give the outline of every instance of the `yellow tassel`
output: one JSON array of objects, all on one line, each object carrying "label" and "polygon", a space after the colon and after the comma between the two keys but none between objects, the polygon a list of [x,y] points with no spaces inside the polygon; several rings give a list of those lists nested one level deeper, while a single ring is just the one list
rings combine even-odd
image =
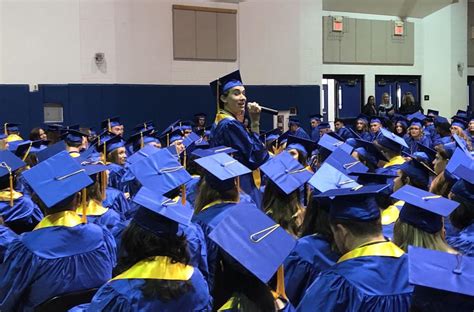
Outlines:
[{"label": "yellow tassel", "polygon": [[286,300],[288,300],[288,298],[286,295],[284,277],[284,269],[282,264],[278,269],[277,272],[277,287],[276,291],[279,296]]},{"label": "yellow tassel", "polygon": [[240,185],[240,178],[238,175],[236,178],[236,184],[238,192],[238,202],[240,202],[240,190],[241,192]]},{"label": "yellow tassel", "polygon": [[220,82],[218,78],[216,86],[216,92],[217,96],[216,101],[216,114],[219,113],[220,108],[219,107],[219,96],[220,98],[219,90]]},{"label": "yellow tassel", "polygon": [[167,146],[171,145],[170,144],[170,140],[169,133],[166,134],[167,138]]},{"label": "yellow tassel", "polygon": [[182,205],[185,205],[186,203],[186,188],[184,184],[181,187],[181,195]]},{"label": "yellow tassel", "polygon": [[87,192],[86,188],[84,188],[81,193],[81,197],[82,213],[82,217],[81,219],[82,223],[87,223]]},{"label": "yellow tassel", "polygon": [[13,176],[10,168],[9,173],[9,180],[10,196],[10,207],[13,207],[14,203],[12,202],[14,201],[13,196]]},{"label": "yellow tassel", "polygon": [[143,132],[140,132],[140,148],[143,148],[144,147],[144,143]]},{"label": "yellow tassel", "polygon": [[108,119],[108,131],[111,132],[112,132],[111,129],[112,131],[110,119]]},{"label": "yellow tassel", "polygon": [[100,174],[100,178],[101,180],[100,182],[101,184],[102,200],[104,200],[106,199],[106,195],[107,177],[107,173],[106,171],[102,171]]},{"label": "yellow tassel", "polygon": [[105,165],[106,163],[106,142],[104,142],[103,147],[103,161]]},{"label": "yellow tassel", "polygon": [[27,157],[28,156],[32,146],[32,141],[31,143],[30,141],[29,146],[23,158],[22,157],[22,161],[25,161]]},{"label": "yellow tassel", "polygon": [[8,135],[7,127],[8,123],[5,123],[4,126],[4,133],[7,137]]}]

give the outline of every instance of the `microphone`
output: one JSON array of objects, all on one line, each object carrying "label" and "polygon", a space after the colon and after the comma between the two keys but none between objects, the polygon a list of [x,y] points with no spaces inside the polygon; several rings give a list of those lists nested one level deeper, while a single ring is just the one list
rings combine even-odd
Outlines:
[{"label": "microphone", "polygon": [[261,111],[262,113],[266,113],[274,115],[278,115],[278,111],[270,108],[266,107],[260,105]]}]

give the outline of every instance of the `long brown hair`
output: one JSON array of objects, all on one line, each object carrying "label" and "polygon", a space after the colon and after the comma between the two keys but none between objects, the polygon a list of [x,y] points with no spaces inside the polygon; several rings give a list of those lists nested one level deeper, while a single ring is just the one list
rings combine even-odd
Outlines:
[{"label": "long brown hair", "polygon": [[195,214],[199,213],[205,206],[217,200],[228,201],[233,201],[237,202],[239,199],[239,192],[236,184],[234,188],[224,191],[219,191],[213,188],[206,182],[205,178],[201,178],[200,185],[196,197],[194,205],[195,210]]}]

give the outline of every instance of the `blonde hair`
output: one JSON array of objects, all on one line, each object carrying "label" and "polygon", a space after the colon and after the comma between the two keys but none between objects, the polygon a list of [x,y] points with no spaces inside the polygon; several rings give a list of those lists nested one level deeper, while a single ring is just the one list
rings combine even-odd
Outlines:
[{"label": "blonde hair", "polygon": [[[472,151],[472,143],[470,137],[467,136],[465,132],[461,127],[455,126],[451,126],[451,129],[454,129],[457,135],[466,142],[468,150],[471,151]],[[452,134],[452,131],[451,132]]]},{"label": "blonde hair", "polygon": [[435,250],[446,252],[454,254],[459,253],[447,244],[444,238],[444,229],[443,229],[436,233],[429,233],[422,230],[402,221],[399,218],[394,225],[394,237],[393,242],[406,252],[408,251],[408,246],[411,245],[416,247],[420,247]]}]

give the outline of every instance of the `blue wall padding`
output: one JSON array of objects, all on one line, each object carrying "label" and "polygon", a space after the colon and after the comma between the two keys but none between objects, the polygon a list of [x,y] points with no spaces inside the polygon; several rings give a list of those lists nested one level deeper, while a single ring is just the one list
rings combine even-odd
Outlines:
[{"label": "blue wall padding", "polygon": [[[213,121],[216,105],[208,86],[162,85],[85,84],[68,84],[60,85],[47,84],[39,86],[39,92],[29,92],[27,85],[0,85],[0,122],[17,122],[22,123],[21,130],[25,140],[30,130],[34,127],[43,125],[43,108],[45,103],[61,103],[64,108],[64,125],[79,123],[83,126],[90,126],[98,130],[100,121],[110,116],[121,115],[129,135],[132,127],[141,122],[148,120],[153,120],[160,131],[178,118],[184,120],[193,118],[194,113],[201,112],[208,114],[208,125]],[[297,107],[300,120],[306,129],[309,125],[309,115],[319,111],[320,101],[319,86],[246,86],[248,101],[256,101],[263,105],[276,109],[286,110],[290,107]],[[272,116],[263,114],[261,122],[261,130],[268,130],[272,129]]]}]

